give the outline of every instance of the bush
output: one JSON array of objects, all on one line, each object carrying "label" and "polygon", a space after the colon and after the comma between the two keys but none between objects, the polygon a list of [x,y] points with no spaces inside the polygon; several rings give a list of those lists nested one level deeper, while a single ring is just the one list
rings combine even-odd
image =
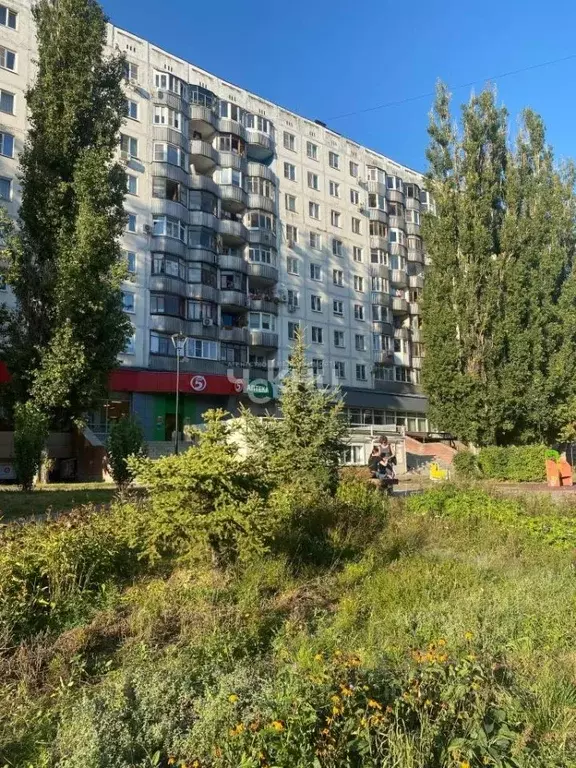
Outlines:
[{"label": "bush", "polygon": [[457,452],[453,460],[453,464],[456,474],[460,477],[466,479],[472,479],[477,477],[480,475],[477,458],[471,451],[463,450]]},{"label": "bush", "polygon": [[150,510],[146,524],[147,552],[152,559],[189,553],[195,544],[201,543],[209,546],[216,564],[224,565],[249,552],[264,551],[277,523],[265,504],[269,492],[268,481],[258,461],[240,455],[237,448],[229,439],[229,429],[224,419],[225,411],[208,411],[205,415],[205,429],[189,430],[196,441],[196,446],[179,455],[169,456],[155,461],[133,458],[128,462],[131,469],[149,492]]},{"label": "bush", "polygon": [[547,449],[545,445],[533,445],[529,446],[489,447],[482,449],[478,457],[478,465],[483,476],[488,479],[517,482],[543,482],[546,478],[546,472],[545,465]]},{"label": "bush", "polygon": [[134,473],[127,461],[130,456],[142,457],[146,455],[146,446],[142,430],[138,422],[131,417],[124,417],[112,425],[107,443],[108,460],[112,476],[118,487],[123,487],[131,482],[134,478]]},{"label": "bush", "polygon": [[23,404],[17,404],[15,410],[14,459],[16,474],[19,482],[23,490],[30,491],[33,486],[34,479],[41,466],[42,454],[48,435],[48,419],[30,402]]}]

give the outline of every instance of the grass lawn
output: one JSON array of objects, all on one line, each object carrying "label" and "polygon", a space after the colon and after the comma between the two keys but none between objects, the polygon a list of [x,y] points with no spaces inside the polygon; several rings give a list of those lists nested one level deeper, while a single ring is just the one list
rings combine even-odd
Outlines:
[{"label": "grass lawn", "polygon": [[40,515],[50,512],[63,512],[87,504],[103,504],[108,503],[112,500],[116,487],[112,484],[98,483],[38,485],[32,493],[24,493],[16,486],[0,486],[0,516],[4,522],[35,515]]}]

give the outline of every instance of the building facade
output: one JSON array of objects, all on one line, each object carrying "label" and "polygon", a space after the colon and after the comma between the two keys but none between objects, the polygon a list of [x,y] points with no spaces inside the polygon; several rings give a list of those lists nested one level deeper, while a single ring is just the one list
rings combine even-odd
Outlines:
[{"label": "building facade", "polygon": [[[141,417],[149,441],[169,442],[175,425],[175,333],[186,337],[181,379],[184,421],[198,422],[204,409],[218,405],[234,410],[240,400],[271,408],[298,327],[305,333],[311,370],[323,383],[342,387],[352,423],[397,426],[416,432],[427,432],[426,401],[419,388],[422,357],[419,302],[424,278],[425,255],[420,233],[420,215],[431,205],[421,175],[341,135],[319,122],[301,117],[217,77],[111,24],[108,29],[108,47],[126,56],[127,115],[118,155],[128,174],[126,205],[128,219],[123,245],[130,276],[124,286],[124,306],[133,323],[133,335],[111,379],[111,398],[93,418],[93,430],[102,433],[119,414],[132,410]],[[11,214],[16,214],[19,201],[17,158],[27,133],[25,91],[33,76],[35,32],[31,16],[31,0],[0,0],[0,198]],[[9,287],[1,283],[2,298],[10,303]]]}]

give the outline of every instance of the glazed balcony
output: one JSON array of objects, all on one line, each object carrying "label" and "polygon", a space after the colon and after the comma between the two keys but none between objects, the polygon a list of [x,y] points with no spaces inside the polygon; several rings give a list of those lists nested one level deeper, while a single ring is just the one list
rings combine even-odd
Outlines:
[{"label": "glazed balcony", "polygon": [[268,349],[278,349],[279,338],[277,333],[259,330],[250,330],[250,345],[253,346]]}]

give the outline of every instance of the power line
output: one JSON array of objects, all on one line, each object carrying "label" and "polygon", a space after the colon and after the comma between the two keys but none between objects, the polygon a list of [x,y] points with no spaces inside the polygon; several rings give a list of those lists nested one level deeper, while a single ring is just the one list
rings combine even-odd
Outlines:
[{"label": "power line", "polygon": [[[447,86],[452,91],[454,91],[488,81],[493,81],[521,73],[568,61],[576,58],[576,53],[567,56],[517,69],[502,73],[491,77],[481,78],[462,84],[454,86]],[[429,92],[367,108],[362,109],[328,118],[330,122],[335,120],[342,119],[347,117],[379,110],[435,96],[435,91]]]}]

